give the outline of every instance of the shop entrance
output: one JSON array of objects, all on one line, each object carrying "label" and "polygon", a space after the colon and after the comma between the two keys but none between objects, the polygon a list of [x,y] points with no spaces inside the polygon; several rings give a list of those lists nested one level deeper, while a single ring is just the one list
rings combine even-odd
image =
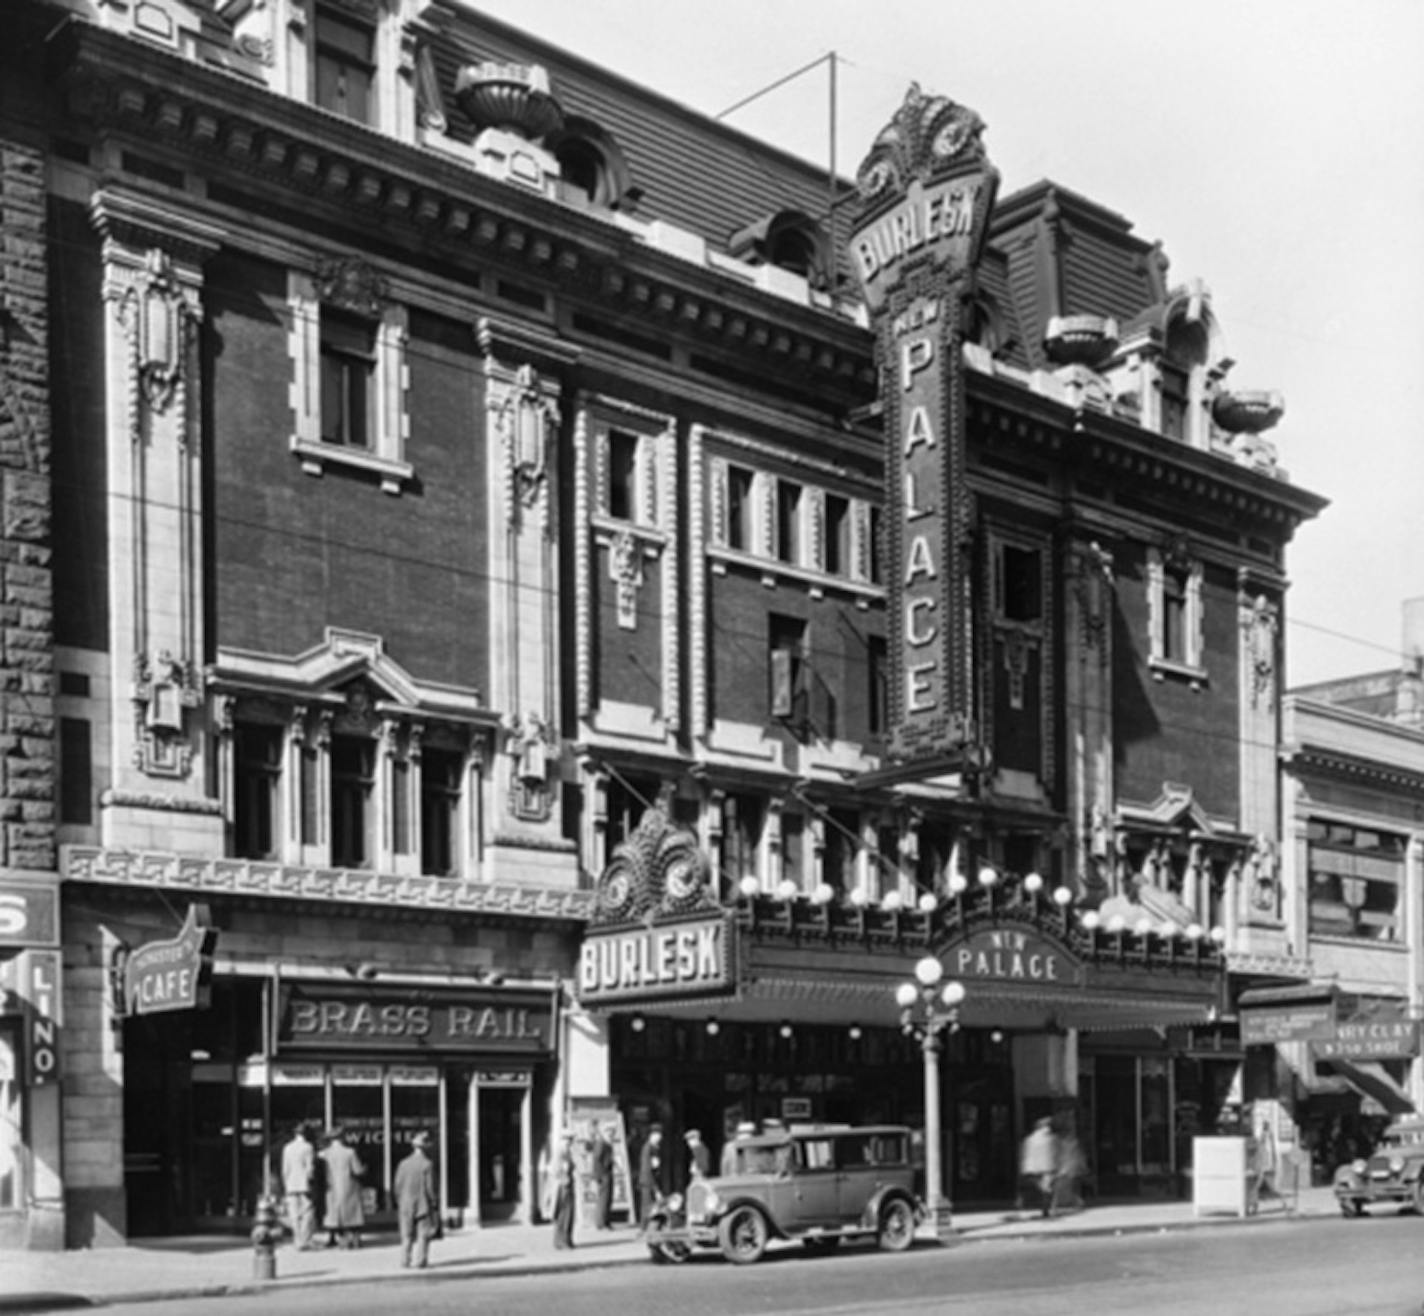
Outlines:
[{"label": "shop entrance", "polygon": [[495,1087],[481,1085],[478,1095],[480,1217],[483,1222],[507,1221],[516,1214],[521,1198],[521,1114],[527,1089],[520,1087]]},{"label": "shop entrance", "polygon": [[965,1202],[1005,1201],[1014,1197],[1017,1163],[1013,1118],[1013,1072],[990,1071],[970,1077],[958,1085],[953,1097],[953,1162],[951,1189],[953,1200]]}]

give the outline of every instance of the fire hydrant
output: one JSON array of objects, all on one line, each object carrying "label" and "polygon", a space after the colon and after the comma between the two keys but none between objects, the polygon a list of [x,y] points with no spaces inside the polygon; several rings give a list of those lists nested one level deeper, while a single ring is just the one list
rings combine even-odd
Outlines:
[{"label": "fire hydrant", "polygon": [[283,1229],[278,1221],[277,1199],[265,1195],[257,1203],[251,1235],[254,1249],[253,1260],[253,1277],[258,1280],[271,1280],[276,1278],[275,1248]]}]

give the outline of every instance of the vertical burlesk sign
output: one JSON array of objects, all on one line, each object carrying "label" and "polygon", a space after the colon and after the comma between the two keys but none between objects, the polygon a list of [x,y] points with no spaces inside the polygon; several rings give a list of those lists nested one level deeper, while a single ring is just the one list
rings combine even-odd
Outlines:
[{"label": "vertical burlesk sign", "polygon": [[999,179],[980,142],[984,124],[975,112],[912,86],[895,117],[878,136],[857,175],[860,203],[849,247],[875,331],[882,379],[887,459],[886,553],[889,613],[891,755],[899,759],[942,758],[964,750],[975,741],[970,560],[971,510],[965,479],[965,416],[962,344],[975,273]]}]

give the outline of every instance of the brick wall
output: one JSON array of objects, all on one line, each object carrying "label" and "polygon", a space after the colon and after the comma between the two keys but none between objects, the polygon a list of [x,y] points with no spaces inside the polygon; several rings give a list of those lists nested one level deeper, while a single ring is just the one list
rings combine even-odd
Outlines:
[{"label": "brick wall", "polygon": [[48,337],[45,166],[42,149],[25,141],[23,132],[0,126],[0,380],[0,866],[47,871],[55,869],[55,748],[52,680],[53,658],[53,591],[51,571],[51,437],[48,398]]}]

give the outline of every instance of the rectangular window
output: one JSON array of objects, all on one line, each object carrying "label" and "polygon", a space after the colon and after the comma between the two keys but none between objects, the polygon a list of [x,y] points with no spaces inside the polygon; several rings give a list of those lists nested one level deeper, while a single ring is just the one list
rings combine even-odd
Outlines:
[{"label": "rectangular window", "polygon": [[394,759],[391,764],[391,825],[392,849],[395,854],[406,855],[412,853],[413,841],[411,833],[411,802],[410,798],[411,782],[410,762],[406,759]]},{"label": "rectangular window", "polygon": [[323,306],[320,326],[321,440],[337,446],[364,449],[371,449],[376,357],[375,326],[359,318]]},{"label": "rectangular window", "polygon": [[1157,676],[1162,679],[1162,669],[1186,673],[1196,680],[1203,676],[1203,596],[1204,574],[1201,565],[1175,552],[1171,555],[1149,548],[1147,562],[1149,594],[1151,661],[1160,665]]},{"label": "rectangular window", "polygon": [[60,780],[60,806],[59,821],[66,824],[91,825],[93,820],[93,793],[91,727],[87,719],[63,717],[59,720]]},{"label": "rectangular window", "polygon": [[336,867],[366,868],[372,858],[369,831],[371,819],[371,798],[374,786],[375,743],[364,737],[334,736],[330,745],[331,783],[331,863]]},{"label": "rectangular window", "polygon": [[279,726],[239,723],[234,729],[234,785],[233,852],[238,858],[271,859],[278,856],[278,805],[282,766],[283,730]]},{"label": "rectangular window", "polygon": [[854,813],[842,810],[831,810],[824,821],[821,880],[844,896],[854,891],[859,832],[859,817]]},{"label": "rectangular window", "polygon": [[1162,656],[1170,661],[1188,663],[1187,628],[1189,573],[1168,565],[1164,569],[1162,595]]},{"label": "rectangular window", "polygon": [[873,635],[868,638],[867,658],[868,662],[868,733],[874,736],[885,735],[889,728],[888,648],[885,637]]},{"label": "rectangular window", "polygon": [[315,845],[319,843],[320,831],[321,800],[319,787],[320,773],[320,764],[316,747],[305,743],[300,751],[301,795],[301,841],[303,845]]},{"label": "rectangular window", "polygon": [[727,479],[727,547],[746,552],[753,551],[754,535],[753,476],[751,470],[729,465]]},{"label": "rectangular window", "polygon": [[1387,942],[1401,941],[1402,890],[1405,841],[1403,836],[1313,819],[1308,826],[1308,856],[1309,878],[1308,913],[1310,934]]},{"label": "rectangular window", "polygon": [[769,701],[771,715],[776,718],[803,724],[808,714],[807,700],[806,623],[799,619],[769,613],[768,624],[769,674],[770,678]]},{"label": "rectangular window", "polygon": [[805,821],[800,814],[784,813],[781,822],[782,863],[783,879],[793,881],[801,891],[806,891],[805,854]]},{"label": "rectangular window", "polygon": [[777,510],[776,533],[776,555],[779,560],[790,563],[799,563],[800,557],[802,485],[786,480],[778,480],[777,485],[776,506]]},{"label": "rectangular window", "polygon": [[839,575],[848,574],[851,562],[850,543],[850,525],[849,504],[847,500],[835,495],[827,495],[825,499],[825,569],[828,574]]},{"label": "rectangular window", "polygon": [[372,27],[333,10],[318,8],[315,19],[314,70],[314,94],[317,105],[342,116],[364,123],[372,123],[373,91],[375,72],[375,33]]},{"label": "rectangular window", "polygon": [[876,584],[884,584],[884,564],[883,519],[882,509],[878,506],[872,505],[869,510],[870,530],[869,539],[868,570],[869,580]]},{"label": "rectangular window", "polygon": [[760,876],[758,856],[764,817],[764,805],[760,798],[748,795],[728,795],[724,801],[723,878],[734,891],[745,876]]},{"label": "rectangular window", "polygon": [[1000,547],[1000,609],[1002,619],[1010,622],[1031,623],[1042,621],[1042,557],[1039,550],[1002,543]]},{"label": "rectangular window", "polygon": [[437,876],[455,876],[458,870],[457,824],[460,801],[463,764],[462,756],[456,752],[426,749],[421,757],[421,812],[422,872]]},{"label": "rectangular window", "polygon": [[638,460],[639,436],[612,429],[608,434],[608,470],[607,511],[610,516],[623,520],[637,520]]}]

